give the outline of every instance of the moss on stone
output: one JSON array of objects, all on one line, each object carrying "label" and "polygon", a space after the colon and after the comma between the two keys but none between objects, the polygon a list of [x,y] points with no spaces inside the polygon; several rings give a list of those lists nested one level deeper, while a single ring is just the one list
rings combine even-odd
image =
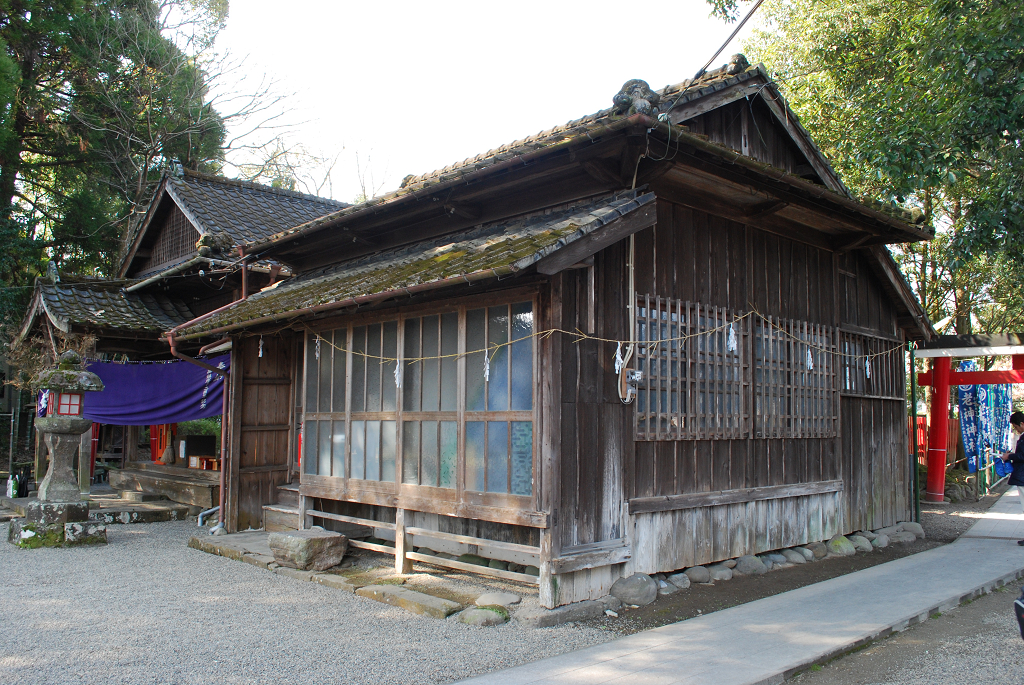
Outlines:
[{"label": "moss on stone", "polygon": [[504,621],[508,621],[510,617],[509,611],[504,607],[500,605],[482,605],[476,608],[489,611],[490,611],[502,617]]},{"label": "moss on stone", "polygon": [[20,526],[20,531],[31,531],[34,535],[26,537],[19,535],[20,540],[14,541],[17,546],[24,549],[36,549],[44,547],[59,547],[64,545],[65,540],[63,524],[51,525],[46,525],[31,523],[25,523]]}]

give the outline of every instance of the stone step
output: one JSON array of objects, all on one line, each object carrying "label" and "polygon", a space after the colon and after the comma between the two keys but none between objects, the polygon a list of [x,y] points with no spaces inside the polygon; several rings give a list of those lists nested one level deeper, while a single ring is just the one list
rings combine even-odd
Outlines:
[{"label": "stone step", "polygon": [[264,525],[264,530],[268,532],[281,532],[299,530],[300,524],[299,511],[297,505],[293,506],[278,504],[273,505],[266,505],[263,507]]},{"label": "stone step", "polygon": [[167,465],[156,462],[141,461],[126,463],[123,470],[130,470],[143,471],[153,474],[161,474],[186,478],[193,480],[219,484],[220,476],[219,471],[186,468],[184,465]]},{"label": "stone step", "polygon": [[194,474],[204,474],[215,473],[198,471],[194,473],[189,470],[163,467],[171,471],[148,468],[141,469],[132,467],[123,469],[112,468],[109,472],[109,486],[117,491],[131,491],[162,496],[174,502],[193,505],[208,509],[219,504],[219,481],[213,481],[204,475],[198,477]]},{"label": "stone step", "polygon": [[455,602],[411,590],[401,586],[391,585],[372,585],[359,588],[355,591],[356,595],[402,608],[413,613],[443,619],[462,609],[461,605]]}]

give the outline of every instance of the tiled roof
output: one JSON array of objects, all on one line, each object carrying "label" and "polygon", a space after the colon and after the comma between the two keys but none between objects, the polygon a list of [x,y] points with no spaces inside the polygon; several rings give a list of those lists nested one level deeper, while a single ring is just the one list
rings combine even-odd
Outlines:
[{"label": "tiled roof", "polygon": [[350,206],[346,203],[290,191],[272,188],[254,183],[211,176],[185,171],[182,177],[170,176],[168,188],[185,207],[186,214],[198,224],[196,228],[202,233],[224,232],[238,245],[260,240],[294,226]]},{"label": "tiled roof", "polygon": [[181,331],[179,337],[199,334],[216,328],[241,324],[321,305],[350,301],[355,298],[393,292],[457,278],[470,282],[473,276],[501,276],[513,274],[602,227],[615,219],[654,201],[653,193],[635,197],[635,193],[630,192],[481,226],[472,229],[312,271],[263,291]]},{"label": "tiled roof", "polygon": [[122,287],[127,283],[120,281],[89,281],[73,283],[52,283],[40,280],[37,284],[38,296],[49,317],[61,330],[68,332],[72,326],[83,326],[130,331],[146,331],[161,332],[192,319],[194,315],[183,302],[159,294],[122,292]]},{"label": "tiled roof", "polygon": [[[272,236],[249,242],[250,247],[260,246],[328,224],[375,206],[386,204],[429,187],[460,180],[487,168],[518,157],[577,140],[584,136],[594,138],[628,123],[625,116],[617,113],[614,106],[507,144],[426,174],[406,176],[399,189],[315,219],[304,224],[295,224]],[[657,92],[661,98],[661,103],[654,113],[666,111],[679,104],[702,98],[733,85],[761,78],[768,84],[772,84],[770,76],[761,65],[749,65],[744,57],[737,55],[730,63],[705,73],[698,78],[665,87]],[[904,222],[913,222],[914,217],[902,208],[863,198],[855,198],[860,202]],[[822,164],[831,171],[831,166],[787,104],[786,109],[791,120],[817,154]],[[849,192],[835,174],[838,190],[829,191],[849,198]],[[733,150],[722,148],[723,153],[735,154]],[[674,127],[685,132],[685,126]]]}]

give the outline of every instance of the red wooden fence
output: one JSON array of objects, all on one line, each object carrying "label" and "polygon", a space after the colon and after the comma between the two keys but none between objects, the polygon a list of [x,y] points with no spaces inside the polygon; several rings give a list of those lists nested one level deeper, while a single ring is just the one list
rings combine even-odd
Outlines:
[{"label": "red wooden fence", "polygon": [[[917,435],[917,453],[918,461],[922,466],[927,464],[928,436],[927,417],[919,415],[916,419]],[[956,460],[960,438],[960,424],[959,419],[949,419],[949,426],[947,444],[947,463],[951,463]],[[913,426],[912,419],[908,419],[908,447],[913,450]]]}]

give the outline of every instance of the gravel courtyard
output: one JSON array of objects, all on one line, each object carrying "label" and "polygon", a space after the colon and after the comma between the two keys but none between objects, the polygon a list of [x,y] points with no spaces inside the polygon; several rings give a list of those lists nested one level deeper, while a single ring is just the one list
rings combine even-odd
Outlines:
[{"label": "gravel courtyard", "polygon": [[108,527],[109,545],[92,548],[21,550],[6,543],[7,524],[0,525],[0,601],[5,624],[0,639],[0,683],[36,684],[111,683],[205,684],[210,683],[351,683],[366,684],[445,683],[603,642],[617,636],[605,630],[567,626],[543,629],[520,628],[514,621],[495,628],[477,628],[419,616],[341,591],[276,575],[256,567],[187,548],[187,539],[197,531],[194,520],[155,524]]}]

